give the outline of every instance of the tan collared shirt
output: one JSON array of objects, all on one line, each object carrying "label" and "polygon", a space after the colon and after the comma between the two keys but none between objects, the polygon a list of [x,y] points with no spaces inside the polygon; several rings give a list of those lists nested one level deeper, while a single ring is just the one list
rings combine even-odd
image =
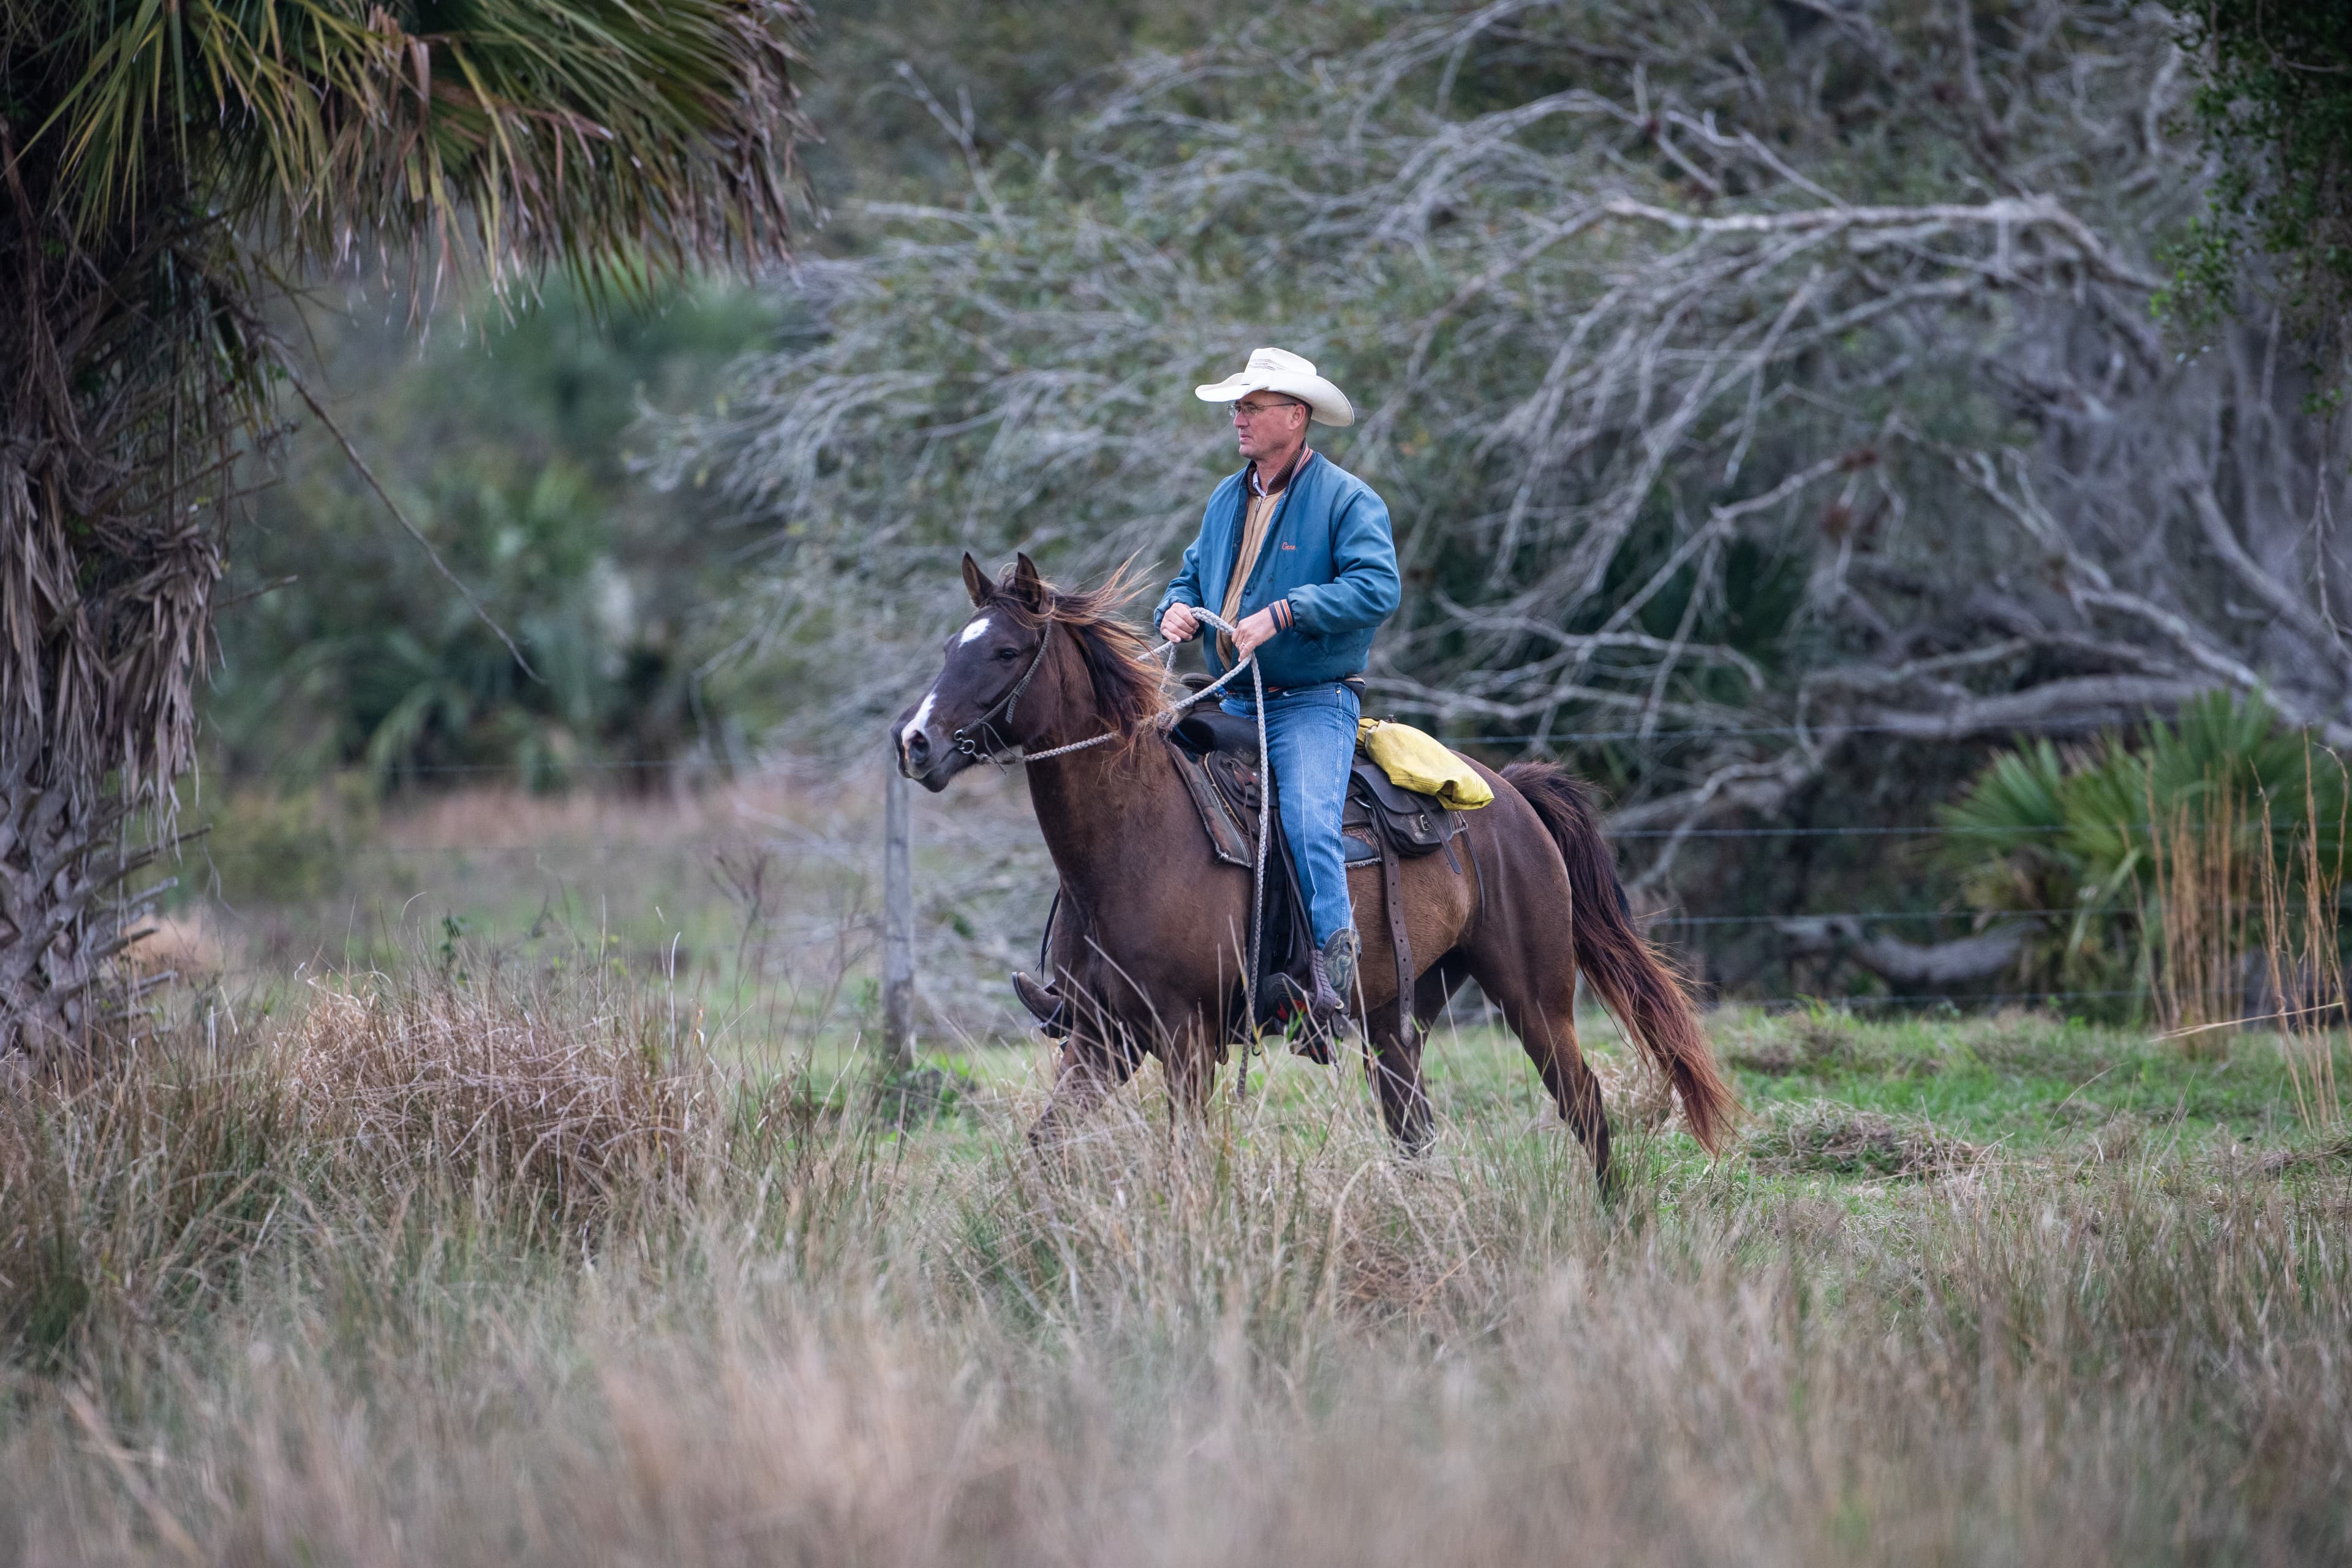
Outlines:
[{"label": "tan collared shirt", "polygon": [[[1275,515],[1290,480],[1313,454],[1304,444],[1269,487],[1261,484],[1255,462],[1244,478],[1250,499],[1246,503],[1244,524],[1220,615],[1229,624],[1238,625],[1244,590],[1266,540]],[[1218,651],[1228,668],[1238,661],[1238,651],[1229,635],[1218,634]]]}]

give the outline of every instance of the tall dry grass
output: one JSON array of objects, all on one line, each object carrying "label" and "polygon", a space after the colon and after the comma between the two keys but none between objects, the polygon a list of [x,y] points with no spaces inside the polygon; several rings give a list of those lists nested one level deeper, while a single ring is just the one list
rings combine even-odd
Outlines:
[{"label": "tall dry grass", "polygon": [[[2306,813],[2287,857],[2282,858],[2270,839],[2265,838],[2262,900],[2264,965],[2275,1010],[2274,1018],[2300,1120],[2309,1128],[2332,1128],[2341,1124],[2343,1109],[2335,1072],[2336,1036],[2352,1016],[2342,954],[2342,900],[2347,821],[2339,816],[2331,840],[2323,833],[2315,790],[2306,789]],[[2338,811],[2352,810],[2352,796],[2347,802]]]},{"label": "tall dry grass", "polygon": [[667,1024],[652,998],[593,984],[517,990],[495,978],[464,989],[372,979],[363,984],[314,985],[286,1024],[225,1038],[213,1021],[154,1037],[93,1069],[33,1083],[0,1110],[0,1331],[32,1352],[63,1353],[114,1343],[142,1328],[193,1320],[244,1298],[256,1269],[305,1269],[357,1234],[378,1236],[393,1222],[511,1232],[513,1245],[606,1224],[623,1208],[680,1204],[726,1173],[736,1095],[709,1068],[666,1045]]},{"label": "tall dry grass", "polygon": [[2176,1148],[2093,1168],[1988,1158],[1957,1177],[1885,1189],[1868,1205],[1693,1163],[1680,1138],[1633,1132],[1623,1202],[1603,1211],[1573,1144],[1511,1124],[1449,1127],[1433,1157],[1399,1162],[1365,1115],[1234,1112],[1182,1143],[1142,1104],[1110,1112],[1061,1156],[1028,1154],[1014,1102],[900,1137],[796,1085],[745,1081],[647,1047],[626,1008],[484,985],[323,994],[292,1018],[209,1057],[192,1044],[0,1110],[0,1310],[12,1348],[0,1417],[0,1557],[25,1563],[1556,1563],[2169,1562],[2338,1556],[2352,1541],[2352,1394],[2341,1346],[2352,1341],[2351,1180],[2325,1161],[2279,1178],[2226,1151]]},{"label": "tall dry grass", "polygon": [[2189,1055],[2209,1054],[2227,1048],[2223,1026],[2244,1012],[2249,959],[2262,952],[2261,895],[2267,858],[2251,840],[2270,841],[2267,815],[2248,811],[2236,788],[2218,786],[2209,777],[2205,790],[2167,808],[2158,804],[2151,784],[2147,800],[2154,936],[2153,987],[2159,1021],[2182,1040]]},{"label": "tall dry grass", "polygon": [[562,993],[513,994],[494,975],[478,987],[428,986],[394,992],[323,986],[275,1048],[279,1058],[266,1068],[301,1111],[301,1133],[339,1166],[395,1185],[426,1180],[483,1184],[504,1194],[535,1193],[565,1212],[609,1204],[619,1194],[663,1181],[689,1179],[712,1152],[717,1122],[727,1113],[719,1087],[708,1071],[680,1062],[669,1018],[634,992],[594,991],[584,1009]]},{"label": "tall dry grass", "polygon": [[2150,964],[2159,1017],[2185,1054],[2197,1057],[2222,1054],[2232,1037],[2248,1028],[2274,1030],[2291,1080],[2298,1118],[2309,1130],[2332,1129],[2342,1122],[2342,1103],[2334,1071],[2338,1039],[2351,1014],[2341,952],[2346,820],[2322,821],[2319,789],[2306,777],[2301,820],[2279,821],[2273,802],[2216,786],[2164,815],[2150,797],[2152,887],[2157,915]]}]

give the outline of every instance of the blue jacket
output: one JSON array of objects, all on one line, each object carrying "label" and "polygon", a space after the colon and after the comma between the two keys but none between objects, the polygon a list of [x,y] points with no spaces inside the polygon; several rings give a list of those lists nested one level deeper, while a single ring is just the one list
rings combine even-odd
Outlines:
[{"label": "blue jacket", "polygon": [[[1387,507],[1366,483],[1317,453],[1300,466],[1283,492],[1240,605],[1243,617],[1274,604],[1283,628],[1259,650],[1260,667],[1268,686],[1287,688],[1329,682],[1363,671],[1375,630],[1399,606],[1401,585]],[[1246,468],[1222,481],[1207,503],[1200,532],[1152,616],[1155,626],[1171,604],[1221,608],[1238,551],[1247,497]],[[1203,628],[1206,662],[1216,676],[1225,672],[1213,631]],[[1246,698],[1245,683],[1226,689]]]}]

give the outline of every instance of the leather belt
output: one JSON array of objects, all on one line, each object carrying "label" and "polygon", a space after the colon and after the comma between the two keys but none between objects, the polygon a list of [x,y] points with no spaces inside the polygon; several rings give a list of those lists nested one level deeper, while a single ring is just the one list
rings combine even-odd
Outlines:
[{"label": "leather belt", "polygon": [[[1368,689],[1363,677],[1350,676],[1333,681],[1314,683],[1315,686],[1330,685],[1343,686],[1356,693],[1360,700]],[[1270,685],[1264,686],[1265,696],[1271,697],[1313,689],[1307,686],[1293,688]],[[1245,706],[1251,705],[1253,699],[1238,696],[1233,699]]]}]

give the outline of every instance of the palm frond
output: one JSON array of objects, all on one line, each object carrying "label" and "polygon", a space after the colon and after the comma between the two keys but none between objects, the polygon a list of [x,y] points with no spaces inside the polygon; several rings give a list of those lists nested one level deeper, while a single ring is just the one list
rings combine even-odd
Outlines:
[{"label": "palm frond", "polygon": [[563,267],[597,292],[716,262],[752,266],[784,255],[798,195],[795,39],[805,16],[796,0],[665,0],[650,5],[600,0],[476,0],[428,23],[429,7],[390,9],[352,0],[131,0],[41,7],[16,0],[17,9],[56,14],[47,54],[83,63],[36,134],[56,140],[81,233],[96,234],[152,198],[152,174],[163,161],[189,174],[189,190],[246,230],[294,248],[302,260],[344,261],[370,250],[426,260],[429,283],[473,262],[503,285],[515,272]]},{"label": "palm frond", "polygon": [[2048,853],[2069,823],[2063,800],[2067,772],[2055,748],[2045,739],[2000,756],[1989,764],[1962,799],[1939,810],[1944,825],[1951,830],[1945,841],[1945,855],[1964,868],[1990,857],[2025,851]]}]

